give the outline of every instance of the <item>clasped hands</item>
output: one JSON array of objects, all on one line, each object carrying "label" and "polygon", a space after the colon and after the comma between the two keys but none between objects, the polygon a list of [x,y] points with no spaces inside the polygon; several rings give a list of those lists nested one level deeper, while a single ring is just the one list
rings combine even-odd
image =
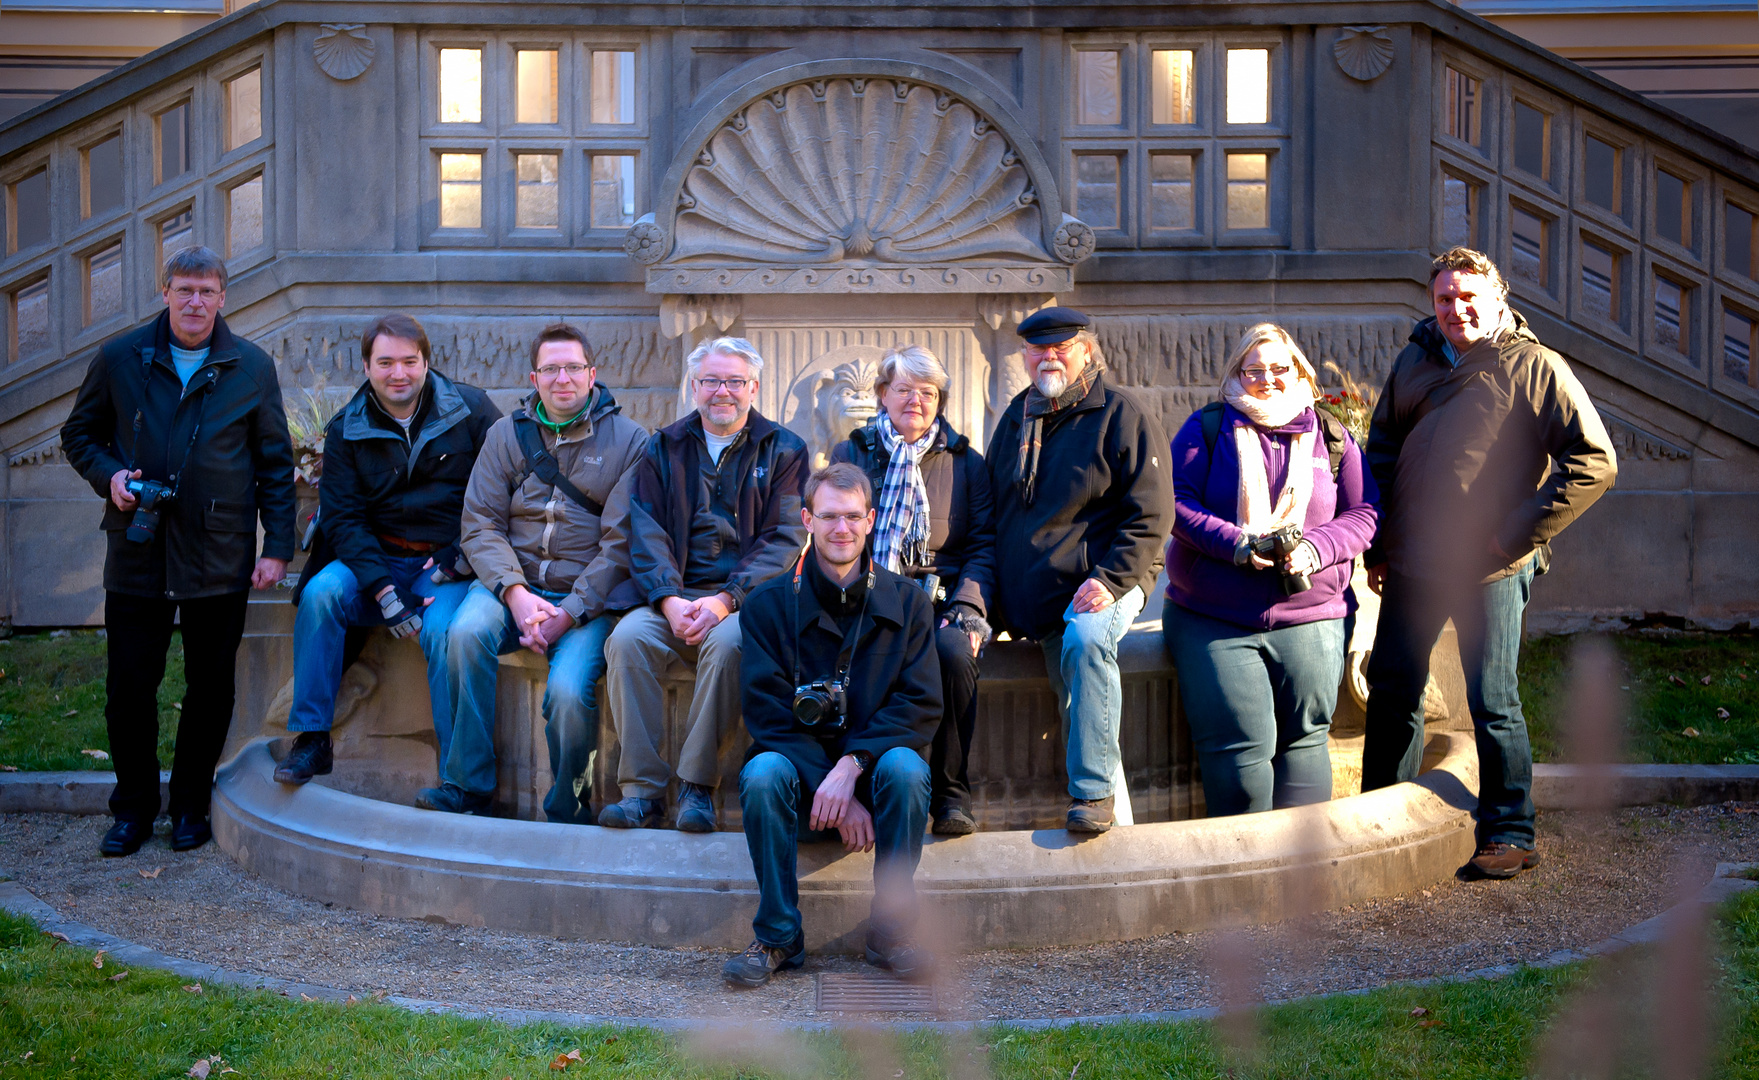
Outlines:
[{"label": "clasped hands", "polygon": [[845,755],[835,765],[815,793],[810,811],[809,826],[814,831],[837,827],[847,852],[867,852],[873,848],[875,839],[873,818],[867,808],[854,797],[855,786],[862,770],[853,756]]},{"label": "clasped hands", "polygon": [[575,625],[574,617],[558,606],[535,594],[521,584],[512,584],[503,589],[503,599],[520,630],[519,644],[540,655],[545,655],[550,647]]},{"label": "clasped hands", "polygon": [[692,601],[678,596],[665,597],[661,602],[661,612],[667,620],[673,634],[686,644],[693,646],[700,645],[709,633],[732,613],[732,597],[723,592]]}]

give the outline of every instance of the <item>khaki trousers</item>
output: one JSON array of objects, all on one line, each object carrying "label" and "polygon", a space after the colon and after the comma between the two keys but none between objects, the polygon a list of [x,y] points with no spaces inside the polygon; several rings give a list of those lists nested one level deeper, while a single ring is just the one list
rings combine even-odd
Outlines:
[{"label": "khaki trousers", "polygon": [[741,638],[737,611],[715,627],[699,646],[688,645],[673,634],[666,617],[646,606],[626,613],[605,644],[607,696],[621,747],[617,778],[623,795],[652,799],[663,798],[673,772],[661,752],[667,730],[664,680],[678,664],[695,664],[696,682],[675,771],[680,780],[712,788],[719,784],[721,751],[737,731],[741,718],[740,686]]}]

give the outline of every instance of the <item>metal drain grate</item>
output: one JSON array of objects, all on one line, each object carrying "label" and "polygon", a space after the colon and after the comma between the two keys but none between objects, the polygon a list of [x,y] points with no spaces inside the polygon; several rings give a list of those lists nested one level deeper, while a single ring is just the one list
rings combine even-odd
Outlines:
[{"label": "metal drain grate", "polygon": [[936,997],[933,985],[908,983],[888,975],[857,973],[822,973],[817,976],[817,1012],[832,1012],[937,1013]]}]

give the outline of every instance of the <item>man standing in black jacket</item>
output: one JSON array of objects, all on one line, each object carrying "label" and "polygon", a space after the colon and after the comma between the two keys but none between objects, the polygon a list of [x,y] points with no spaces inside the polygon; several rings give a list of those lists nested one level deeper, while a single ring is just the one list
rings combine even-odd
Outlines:
[{"label": "man standing in black jacket", "polygon": [[836,829],[849,852],[875,850],[875,898],[866,945],[866,960],[906,978],[925,974],[930,960],[908,940],[916,915],[914,883],[928,813],[929,769],[922,756],[942,716],[942,697],[932,601],[920,587],[863,556],[874,521],[871,486],[860,468],[836,462],[807,481],[802,518],[811,535],[811,551],[798,558],[792,575],[776,578],[753,593],[746,604],[742,670],[744,719],[752,741],[739,783],[743,821],[760,893],[753,944],[723,967],[725,981],[737,986],[762,986],[774,971],[803,964],[805,944],[798,898],[797,855],[803,809],[811,832]]},{"label": "man standing in black jacket", "polygon": [[458,545],[464,489],[488,428],[501,415],[481,389],[456,384],[430,367],[430,343],[420,323],[406,314],[379,317],[361,336],[361,356],[367,381],[326,427],[318,540],[293,600],[299,607],[294,629],[294,698],[288,725],[296,741],[274,774],[277,781],[299,785],[333,770],[331,731],[337,694],[344,671],[346,633],[350,626],[385,625],[394,637],[417,635],[426,658],[432,715],[444,760],[453,720],[446,661],[447,629],[474,576]]},{"label": "man standing in black jacket", "polygon": [[[149,838],[159,808],[157,690],[163,678],[174,620],[180,612],[187,678],[170,785],[173,850],[190,850],[208,842],[211,783],[234,707],[234,659],[244,627],[249,588],[267,589],[282,579],[294,548],[295,498],[292,449],[273,360],[255,345],[234,337],[219,314],[225,300],[226,267],[218,255],[203,246],[180,250],[167,259],[161,279],[166,310],[149,325],[100,345],[61,435],[68,460],[106,501],[102,524],[108,546],[104,575],[108,659],[106,721],[118,781],[109,803],[115,822],[99,845],[105,856],[130,856]],[[265,536],[259,558],[255,533],[259,515]]]},{"label": "man standing in black jacket", "polygon": [[1099,833],[1111,828],[1121,759],[1119,744],[1122,690],[1116,652],[1162,566],[1173,513],[1169,445],[1160,425],[1130,394],[1104,381],[1104,360],[1085,314],[1054,306],[1031,315],[1017,326],[1032,384],[1009,404],[991,440],[988,456],[995,499],[997,547],[996,604],[1002,623],[1016,635],[1039,640],[1067,731],[1066,762],[1071,800],[1065,826],[1072,832]]}]

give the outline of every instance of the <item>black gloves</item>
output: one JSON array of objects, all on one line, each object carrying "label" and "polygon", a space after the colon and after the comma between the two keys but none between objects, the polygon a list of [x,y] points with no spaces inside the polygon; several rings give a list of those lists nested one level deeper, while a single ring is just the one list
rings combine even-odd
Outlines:
[{"label": "black gloves", "polygon": [[458,543],[454,542],[436,551],[432,556],[433,566],[430,577],[435,584],[445,584],[469,579],[476,575],[469,562],[464,556]]},{"label": "black gloves", "polygon": [[417,634],[422,626],[421,612],[424,606],[423,599],[407,589],[395,587],[379,595],[378,600],[385,622],[393,637],[401,638]]}]

